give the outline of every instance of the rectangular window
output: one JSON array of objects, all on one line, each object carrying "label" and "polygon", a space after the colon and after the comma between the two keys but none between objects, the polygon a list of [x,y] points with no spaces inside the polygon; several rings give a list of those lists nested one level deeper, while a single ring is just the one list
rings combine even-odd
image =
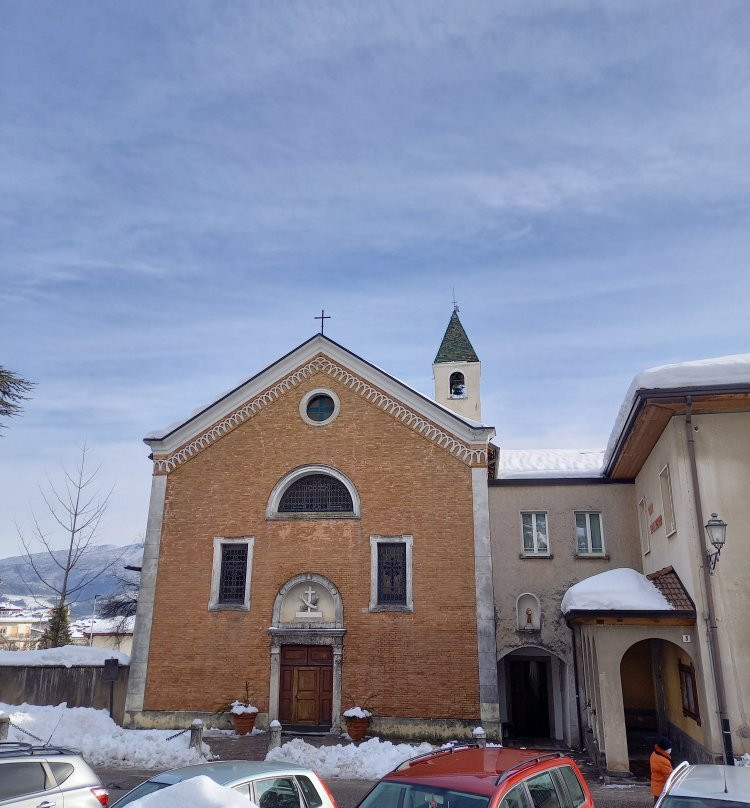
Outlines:
[{"label": "rectangular window", "polygon": [[32,799],[31,795],[38,795],[35,799],[43,799],[42,793],[47,789],[47,779],[45,770],[40,762],[10,762],[8,763],[0,763],[0,800],[29,797],[28,803],[24,800],[22,804],[30,804]]},{"label": "rectangular window", "polygon": [[378,547],[378,604],[382,605],[397,604],[406,605],[406,546],[402,544],[380,543]]},{"label": "rectangular window", "polygon": [[639,511],[639,528],[641,544],[641,549],[644,556],[650,552],[650,533],[647,509],[645,500],[643,497],[639,503],[638,507]]},{"label": "rectangular window", "polygon": [[700,718],[695,671],[695,667],[691,664],[687,666],[680,661],[678,666],[679,670],[680,684],[682,699],[683,715],[692,718],[700,725]]},{"label": "rectangular window", "polygon": [[660,484],[662,500],[662,507],[663,519],[667,538],[676,532],[676,526],[673,502],[669,466],[666,464],[660,473]]},{"label": "rectangular window", "polygon": [[557,791],[551,776],[549,772],[544,772],[525,781],[529,793],[531,797],[534,808],[562,808],[561,802]]},{"label": "rectangular window", "polygon": [[575,512],[576,521],[577,553],[580,555],[600,555],[604,554],[602,531],[601,514],[597,512]]},{"label": "rectangular window", "polygon": [[567,790],[572,802],[573,808],[578,808],[585,803],[586,797],[581,784],[574,770],[569,766],[565,766],[555,769],[560,775],[567,788]]},{"label": "rectangular window", "polygon": [[413,611],[412,590],[412,553],[413,537],[409,535],[391,537],[371,536],[371,588],[370,611]]},{"label": "rectangular window", "polygon": [[250,591],[254,537],[227,538],[215,536],[210,599],[209,610],[250,610]]},{"label": "rectangular window", "polygon": [[547,515],[543,512],[524,512],[521,514],[522,520],[522,546],[524,555],[549,555],[549,547],[547,525]]},{"label": "rectangular window", "polygon": [[237,604],[243,602],[247,569],[247,544],[222,544],[222,553],[218,603],[223,604]]}]

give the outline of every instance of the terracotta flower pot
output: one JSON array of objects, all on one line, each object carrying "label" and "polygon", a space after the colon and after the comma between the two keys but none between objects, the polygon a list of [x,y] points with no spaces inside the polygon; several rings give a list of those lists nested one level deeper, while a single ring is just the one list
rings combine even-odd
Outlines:
[{"label": "terracotta flower pot", "polygon": [[243,735],[251,733],[253,730],[257,713],[244,713],[242,714],[232,714],[232,719],[234,730],[236,735]]},{"label": "terracotta flower pot", "polygon": [[364,737],[370,725],[370,718],[352,718],[354,717],[346,719],[347,727],[347,733],[352,741],[361,741]]}]

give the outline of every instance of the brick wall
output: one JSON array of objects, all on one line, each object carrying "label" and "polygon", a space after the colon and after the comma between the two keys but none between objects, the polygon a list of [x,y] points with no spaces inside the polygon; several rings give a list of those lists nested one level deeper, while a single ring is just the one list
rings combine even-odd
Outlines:
[{"label": "brick wall", "polygon": [[[344,607],[343,708],[350,706],[347,695],[360,699],[372,691],[378,694],[372,705],[379,715],[406,717],[476,718],[479,714],[471,475],[468,466],[325,374],[316,374],[169,474],[144,708],[148,710],[211,710],[227,698],[241,694],[247,678],[259,710],[268,710],[270,625],[274,600],[280,586],[298,573],[313,572],[328,577],[340,590]],[[272,487],[289,471],[307,464],[333,465],[351,479],[361,496],[362,519],[268,521],[264,515]],[[391,535],[412,534],[414,613],[370,613],[370,534]],[[250,612],[208,612],[214,535],[225,536],[255,535]],[[339,396],[342,408],[337,419],[326,427],[309,427],[299,416],[299,402],[307,390],[328,387]]]}]

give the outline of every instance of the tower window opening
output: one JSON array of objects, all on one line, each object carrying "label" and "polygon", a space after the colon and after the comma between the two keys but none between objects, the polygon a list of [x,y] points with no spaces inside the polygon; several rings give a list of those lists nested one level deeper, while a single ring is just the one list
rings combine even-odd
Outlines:
[{"label": "tower window opening", "polygon": [[449,382],[450,392],[450,397],[455,399],[466,398],[466,387],[464,375],[458,371],[451,374]]}]

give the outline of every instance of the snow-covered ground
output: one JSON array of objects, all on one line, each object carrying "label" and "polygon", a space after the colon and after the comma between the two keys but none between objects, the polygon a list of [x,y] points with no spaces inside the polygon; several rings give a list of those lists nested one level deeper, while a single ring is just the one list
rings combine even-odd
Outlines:
[{"label": "snow-covered ground", "polygon": [[[172,740],[166,740],[175,731],[165,730],[130,730],[121,728],[111,720],[107,711],[81,707],[69,708],[64,703],[56,706],[12,705],[0,702],[0,711],[10,715],[11,722],[45,740],[79,750],[91,765],[166,769],[205,761],[196,751],[189,748],[189,733],[185,733]],[[11,726],[8,740],[38,743],[33,739]],[[204,752],[210,756],[210,748],[204,744]],[[14,656],[22,652],[13,652]]]},{"label": "snow-covered ground", "polygon": [[428,743],[414,744],[397,744],[373,738],[356,745],[338,745],[331,747],[314,747],[297,738],[281,746],[268,752],[266,760],[273,761],[283,761],[302,765],[311,768],[324,778],[336,777],[354,779],[379,779],[402,762],[412,757],[432,751],[435,747]]},{"label": "snow-covered ground", "polygon": [[257,808],[254,803],[248,801],[246,797],[231,789],[219,785],[207,776],[198,776],[153,793],[131,803],[129,808]]}]

